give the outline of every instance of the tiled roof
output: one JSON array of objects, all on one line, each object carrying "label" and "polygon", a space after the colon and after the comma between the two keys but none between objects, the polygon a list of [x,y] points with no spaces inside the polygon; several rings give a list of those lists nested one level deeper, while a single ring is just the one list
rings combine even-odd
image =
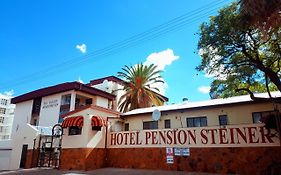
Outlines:
[{"label": "tiled roof", "polygon": [[87,93],[87,94],[96,95],[107,98],[112,100],[115,99],[115,95],[111,94],[101,90],[89,86],[78,82],[66,82],[68,83],[64,83],[48,87],[39,89],[22,95],[16,97],[11,100],[11,103],[15,104],[21,102],[29,100],[36,98],[47,96],[67,91],[74,90],[75,90]]},{"label": "tiled roof", "polygon": [[[179,110],[190,109],[207,107],[211,107],[218,106],[235,104],[242,103],[246,103],[253,102],[253,101],[250,97],[250,95],[245,95],[241,96],[237,96],[228,98],[220,99],[214,99],[205,101],[195,102],[185,102],[178,104],[168,105],[160,106],[145,108],[141,108],[130,111],[122,114],[121,116],[125,117],[128,116],[142,114],[147,113],[151,113],[156,109],[157,109],[162,112],[163,111],[168,111]],[[273,92],[271,93],[272,97],[274,97],[281,98],[281,93],[279,92]],[[260,94],[255,94],[255,97],[259,97],[268,98],[268,94],[266,93],[262,93]]]}]

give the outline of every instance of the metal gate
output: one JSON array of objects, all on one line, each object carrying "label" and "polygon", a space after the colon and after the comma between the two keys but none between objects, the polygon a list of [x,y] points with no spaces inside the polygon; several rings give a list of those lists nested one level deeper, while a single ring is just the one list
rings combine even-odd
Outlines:
[{"label": "metal gate", "polygon": [[59,168],[60,161],[61,147],[63,130],[60,124],[56,124],[52,129],[52,135],[40,135],[39,140],[38,146],[37,165],[35,166],[40,167],[46,167]]}]

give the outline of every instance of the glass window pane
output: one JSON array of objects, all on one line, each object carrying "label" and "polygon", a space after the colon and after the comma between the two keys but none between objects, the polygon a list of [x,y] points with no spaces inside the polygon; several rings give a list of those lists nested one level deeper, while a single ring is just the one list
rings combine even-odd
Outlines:
[{"label": "glass window pane", "polygon": [[260,112],[256,112],[252,114],[253,122],[254,123],[259,123],[262,116],[262,114]]},{"label": "glass window pane", "polygon": [[129,131],[129,123],[125,123],[125,131]]},{"label": "glass window pane", "polygon": [[187,118],[187,127],[194,127],[194,125],[193,118]]},{"label": "glass window pane", "polygon": [[194,127],[200,127],[201,126],[200,122],[201,123],[200,121],[202,120],[198,117],[196,118],[194,118]]},{"label": "glass window pane", "polygon": [[201,122],[200,126],[202,127],[203,126],[207,126],[207,117],[203,117],[201,118]]},{"label": "glass window pane", "polygon": [[171,128],[170,120],[165,120],[165,128]]},{"label": "glass window pane", "polygon": [[227,125],[228,124],[228,120],[227,115],[219,115],[219,124],[222,125]]}]

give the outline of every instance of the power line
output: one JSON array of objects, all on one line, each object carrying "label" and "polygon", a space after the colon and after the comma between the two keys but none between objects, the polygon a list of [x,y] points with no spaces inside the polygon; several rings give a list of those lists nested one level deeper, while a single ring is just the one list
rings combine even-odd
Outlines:
[{"label": "power line", "polygon": [[[213,12],[217,10],[216,6],[226,2],[224,1],[215,1],[216,3],[212,2],[204,6],[197,9],[175,18],[167,22],[141,33],[128,38],[122,41],[115,43],[111,45],[88,54],[84,56],[69,60],[56,65],[42,71],[36,72],[27,76],[21,78],[17,81],[12,81],[16,83],[11,83],[10,86],[14,86],[21,84],[29,80],[31,81],[44,75],[50,75],[57,72],[58,70],[67,68],[67,69],[74,65],[80,64],[89,60],[86,58],[90,58],[105,57],[119,52],[122,50],[129,48],[134,47],[142,43],[153,39],[158,38],[166,34],[179,29],[200,19]],[[208,10],[206,13],[201,13],[205,11]],[[4,87],[0,88],[1,89],[6,88]]]}]

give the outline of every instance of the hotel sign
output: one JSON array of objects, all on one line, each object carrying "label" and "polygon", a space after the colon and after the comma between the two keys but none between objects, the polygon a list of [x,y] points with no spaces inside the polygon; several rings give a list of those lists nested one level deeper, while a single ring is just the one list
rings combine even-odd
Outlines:
[{"label": "hotel sign", "polygon": [[268,130],[261,124],[252,124],[248,125],[229,125],[225,127],[205,127],[183,128],[173,129],[151,130],[132,131],[126,132],[116,132],[110,133],[108,143],[109,147],[114,148],[156,147],[242,147],[265,146],[280,146],[279,139],[275,131]]},{"label": "hotel sign", "polygon": [[57,99],[53,99],[55,100],[44,101],[43,103],[43,107],[42,108],[44,109],[48,108],[57,107],[58,105],[59,104]]}]

